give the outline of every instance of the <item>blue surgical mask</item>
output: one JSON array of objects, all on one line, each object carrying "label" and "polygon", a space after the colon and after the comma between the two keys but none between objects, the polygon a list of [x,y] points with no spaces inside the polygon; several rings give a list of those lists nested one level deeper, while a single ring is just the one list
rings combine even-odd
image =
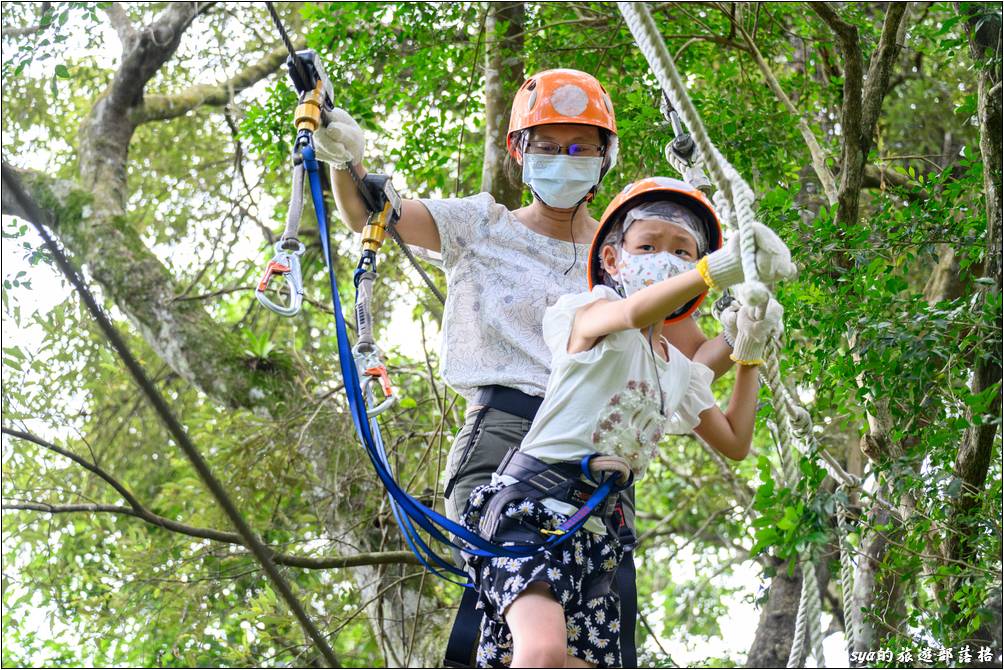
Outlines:
[{"label": "blue surgical mask", "polygon": [[640,290],[655,283],[686,272],[694,268],[696,264],[668,252],[661,252],[649,254],[631,254],[621,247],[617,265],[618,273],[615,279],[619,283],[622,293],[627,297]]},{"label": "blue surgical mask", "polygon": [[602,156],[591,157],[559,155],[524,154],[523,171],[523,180],[533,191],[536,196],[548,206],[561,209],[572,208],[579,204],[600,181],[603,160]]}]

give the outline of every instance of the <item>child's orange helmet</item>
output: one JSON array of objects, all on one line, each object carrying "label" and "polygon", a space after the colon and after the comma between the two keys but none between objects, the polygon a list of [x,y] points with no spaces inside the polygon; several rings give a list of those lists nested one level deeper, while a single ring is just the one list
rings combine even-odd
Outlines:
[{"label": "child's orange helmet", "polygon": [[[666,201],[678,203],[693,212],[705,226],[708,243],[707,254],[720,249],[723,241],[721,224],[711,203],[705,195],[686,182],[677,179],[662,177],[650,177],[628,184],[610,203],[602,216],[591,245],[587,263],[587,278],[590,291],[596,284],[604,284],[604,273],[600,253],[604,241],[615,225],[620,225],[628,211],[645,202]],[[667,323],[679,321],[693,314],[706,297],[706,291],[690,301],[666,319]]]},{"label": "child's orange helmet", "polygon": [[514,159],[521,160],[523,147],[514,141],[519,132],[541,125],[566,123],[596,126],[609,132],[611,137],[607,144],[607,159],[604,172],[616,162],[616,126],[613,105],[609,95],[596,78],[584,72],[571,69],[552,69],[540,72],[528,78],[516,92],[512,107],[507,138],[507,150]]}]

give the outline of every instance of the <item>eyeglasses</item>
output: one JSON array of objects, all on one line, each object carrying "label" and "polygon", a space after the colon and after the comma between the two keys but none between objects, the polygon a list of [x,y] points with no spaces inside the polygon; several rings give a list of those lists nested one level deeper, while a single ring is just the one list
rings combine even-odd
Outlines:
[{"label": "eyeglasses", "polygon": [[570,156],[582,156],[586,157],[603,155],[605,151],[605,147],[601,145],[586,143],[574,143],[566,146],[555,142],[547,141],[527,141],[526,153],[531,154],[558,155],[564,151]]}]

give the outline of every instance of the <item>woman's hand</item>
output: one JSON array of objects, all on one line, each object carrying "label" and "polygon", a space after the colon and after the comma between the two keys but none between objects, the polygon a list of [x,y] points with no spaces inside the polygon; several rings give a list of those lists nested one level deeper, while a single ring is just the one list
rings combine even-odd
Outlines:
[{"label": "woman's hand", "polygon": [[337,169],[344,169],[350,164],[360,164],[364,155],[365,141],[362,129],[348,113],[339,108],[334,108],[330,114],[331,120],[326,127],[319,128],[314,135],[314,142],[317,159],[330,164]]}]

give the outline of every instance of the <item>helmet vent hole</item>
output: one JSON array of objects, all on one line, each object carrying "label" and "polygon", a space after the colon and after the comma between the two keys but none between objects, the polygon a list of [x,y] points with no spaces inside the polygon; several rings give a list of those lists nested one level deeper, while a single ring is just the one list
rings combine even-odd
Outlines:
[{"label": "helmet vent hole", "polygon": [[532,110],[537,100],[537,91],[532,91],[528,99],[527,104],[527,111]]}]

